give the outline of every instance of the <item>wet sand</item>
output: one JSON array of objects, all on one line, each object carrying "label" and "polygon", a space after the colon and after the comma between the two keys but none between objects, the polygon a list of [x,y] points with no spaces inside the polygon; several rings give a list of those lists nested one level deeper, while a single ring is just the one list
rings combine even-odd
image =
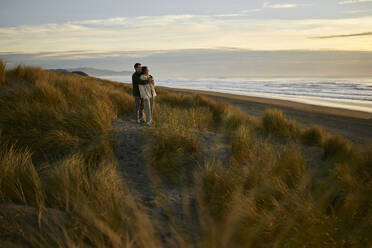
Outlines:
[{"label": "wet sand", "polygon": [[372,145],[372,113],[330,107],[326,107],[300,103],[289,101],[256,97],[235,95],[231,94],[214,92],[161,87],[171,91],[189,94],[198,94],[203,95],[220,102],[225,102],[238,107],[248,114],[259,118],[263,116],[265,109],[270,108],[280,109],[285,115],[288,118],[294,119],[303,126],[309,126],[316,125],[320,126],[329,132],[342,135],[358,146],[363,144]]}]

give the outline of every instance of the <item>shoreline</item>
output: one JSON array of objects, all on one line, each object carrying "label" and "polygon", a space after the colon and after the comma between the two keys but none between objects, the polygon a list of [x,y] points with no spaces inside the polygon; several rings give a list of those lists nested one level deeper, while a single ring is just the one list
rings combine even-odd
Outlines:
[{"label": "shoreline", "polygon": [[301,125],[306,127],[316,125],[320,126],[329,132],[342,135],[357,145],[372,144],[372,113],[354,110],[322,106],[296,102],[287,100],[274,99],[240,95],[200,90],[183,89],[160,86],[159,87],[174,92],[189,94],[198,94],[203,95],[217,101],[225,102],[240,108],[243,111],[248,114],[259,118],[263,116],[265,109],[270,108],[276,108],[281,110],[288,118],[297,120]]},{"label": "shoreline", "polygon": [[304,103],[288,100],[279,99],[262,97],[255,96],[239,95],[235,94],[218,92],[214,91],[198,90],[175,88],[163,86],[157,86],[165,89],[173,91],[177,91],[185,93],[192,93],[197,94],[208,95],[214,97],[222,97],[247,101],[255,102],[265,104],[269,104],[300,109],[302,110],[307,109],[312,111],[316,111],[322,113],[328,113],[332,111],[332,114],[349,117],[372,120],[372,113],[360,110],[355,110],[343,108],[335,107],[331,107],[313,104],[308,103]]}]

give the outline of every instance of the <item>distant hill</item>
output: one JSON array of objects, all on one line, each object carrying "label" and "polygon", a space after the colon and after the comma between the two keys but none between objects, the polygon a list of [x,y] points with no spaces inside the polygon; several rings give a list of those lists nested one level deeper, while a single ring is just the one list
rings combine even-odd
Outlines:
[{"label": "distant hill", "polygon": [[83,67],[82,68],[78,68],[68,69],[67,70],[71,72],[74,71],[81,71],[86,73],[92,76],[123,76],[130,75],[134,72],[128,71],[119,71],[100,69],[85,67],[87,68]]},{"label": "distant hill", "polygon": [[100,69],[85,67],[83,67],[81,68],[60,69],[50,69],[50,71],[65,73],[72,72],[72,73],[76,73],[82,75],[84,73],[91,76],[98,76],[96,77],[103,76],[125,76],[130,75],[134,72],[128,71],[117,71]]},{"label": "distant hill", "polygon": [[77,70],[69,71],[71,70],[59,69],[50,69],[49,71],[64,73],[72,73],[77,74],[83,76],[89,76],[88,74],[82,71]]},{"label": "distant hill", "polygon": [[71,72],[82,76],[90,76],[88,74],[82,71],[73,71]]}]

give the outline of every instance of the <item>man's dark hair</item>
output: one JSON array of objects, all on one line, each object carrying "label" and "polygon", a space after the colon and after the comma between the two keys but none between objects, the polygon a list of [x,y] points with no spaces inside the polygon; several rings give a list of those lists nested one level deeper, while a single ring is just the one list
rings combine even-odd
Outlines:
[{"label": "man's dark hair", "polygon": [[135,69],[140,66],[141,66],[141,63],[136,63],[134,66]]}]

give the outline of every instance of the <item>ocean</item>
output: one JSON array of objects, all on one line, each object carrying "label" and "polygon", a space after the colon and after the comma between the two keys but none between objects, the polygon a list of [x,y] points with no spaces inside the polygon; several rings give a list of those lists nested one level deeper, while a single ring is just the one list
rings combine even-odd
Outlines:
[{"label": "ocean", "polygon": [[[259,97],[285,100],[322,106],[334,107],[368,112],[372,113],[372,78],[339,79],[321,78],[255,78],[212,78],[190,79],[185,78],[171,79],[156,79],[156,85],[175,88],[199,90]],[[130,77],[107,76],[103,78],[115,81],[122,82],[131,82]]]}]

